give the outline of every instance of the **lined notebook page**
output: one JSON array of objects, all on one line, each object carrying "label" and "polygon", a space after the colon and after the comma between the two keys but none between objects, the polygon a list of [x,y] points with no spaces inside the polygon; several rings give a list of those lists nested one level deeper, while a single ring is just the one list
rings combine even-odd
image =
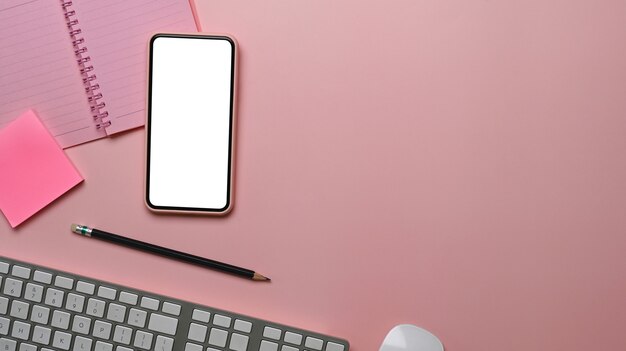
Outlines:
[{"label": "lined notebook page", "polygon": [[86,42],[103,99],[106,105],[105,109],[109,114],[109,118],[112,123],[106,130],[110,134],[144,125],[145,121],[147,61],[147,49],[149,37],[156,32],[197,32],[189,0],[112,0],[108,1],[88,0],[74,1],[73,7],[76,11]]},{"label": "lined notebook page", "polygon": [[1,0],[0,5],[0,129],[30,108],[36,111],[44,124],[63,148],[105,136],[105,132],[95,128],[77,63],[73,52],[60,1],[44,0]]}]

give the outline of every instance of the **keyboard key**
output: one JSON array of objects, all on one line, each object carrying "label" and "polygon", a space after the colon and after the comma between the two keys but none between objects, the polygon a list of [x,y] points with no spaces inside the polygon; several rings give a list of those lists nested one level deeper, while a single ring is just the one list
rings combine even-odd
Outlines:
[{"label": "keyboard key", "polygon": [[302,335],[287,331],[288,332],[285,332],[284,340],[285,342],[297,345],[300,345],[302,341]]},{"label": "keyboard key", "polygon": [[252,327],[252,323],[250,322],[238,319],[236,319],[234,325],[234,329],[242,332],[249,333],[251,332]]},{"label": "keyboard key", "polygon": [[56,310],[53,313],[53,315],[51,325],[54,327],[62,329],[68,329],[70,320],[70,314],[62,311]]},{"label": "keyboard key", "polygon": [[203,349],[201,345],[199,345],[191,343],[186,343],[185,350],[186,351],[203,351]]},{"label": "keyboard key", "polygon": [[131,349],[126,347],[121,346],[117,346],[116,349],[116,351],[135,351]]},{"label": "keyboard key", "polygon": [[0,297],[0,314],[6,314],[8,307],[9,302],[8,298],[4,297]]},{"label": "keyboard key", "polygon": [[141,307],[142,307],[157,311],[159,307],[159,301],[155,299],[147,297],[142,297],[141,302]]},{"label": "keyboard key", "polygon": [[119,300],[120,302],[132,305],[136,305],[138,301],[138,296],[135,294],[130,293],[125,291],[123,291],[120,293]]},{"label": "keyboard key", "polygon": [[64,292],[56,289],[50,288],[48,288],[46,293],[45,304],[55,307],[61,307],[63,302]]},{"label": "keyboard key", "polygon": [[228,334],[228,332],[227,331],[216,328],[212,328],[210,334],[208,343],[215,346],[221,347],[225,347]]},{"label": "keyboard key", "polygon": [[173,315],[178,316],[180,315],[181,307],[180,305],[168,302],[164,302],[162,307],[162,311],[165,313]]},{"label": "keyboard key", "polygon": [[50,337],[52,332],[51,329],[41,326],[35,326],[33,333],[32,341],[39,344],[44,345],[49,345],[50,341]]},{"label": "keyboard key", "polygon": [[39,303],[42,301],[43,291],[44,290],[43,286],[31,283],[26,284],[26,290],[24,296],[25,299],[31,301]]},{"label": "keyboard key", "polygon": [[124,322],[125,318],[126,311],[126,307],[118,304],[112,303],[110,303],[109,306],[107,314],[107,319],[113,321],[121,323]]},{"label": "keyboard key", "polygon": [[101,318],[104,316],[105,306],[105,302],[94,298],[90,298],[88,301],[87,310],[86,309],[86,314],[97,317]]},{"label": "keyboard key", "polygon": [[172,351],[174,340],[171,338],[160,335],[158,335],[156,341],[154,351]]},{"label": "keyboard key", "polygon": [[76,291],[79,292],[90,295],[93,295],[95,291],[95,285],[93,284],[82,281],[78,281],[76,287]]},{"label": "keyboard key", "polygon": [[112,344],[100,341],[97,341],[94,348],[94,351],[112,351],[113,347],[113,345]]},{"label": "keyboard key", "polygon": [[23,284],[22,281],[10,278],[6,278],[4,284],[4,288],[3,290],[4,294],[10,296],[19,298],[20,296],[21,298],[22,288]]},{"label": "keyboard key", "polygon": [[281,351],[300,351],[296,348],[291,346],[286,345],[283,345],[281,349]]},{"label": "keyboard key", "polygon": [[115,289],[103,286],[98,287],[98,296],[107,299],[111,300],[115,300],[116,295],[117,291]]},{"label": "keyboard key", "polygon": [[30,307],[31,306],[27,303],[21,301],[15,300],[12,303],[11,307],[10,316],[22,319],[27,319]]},{"label": "keyboard key", "polygon": [[[0,317],[0,335],[8,335],[9,330],[10,320],[6,318],[2,317]],[[2,350],[1,347],[0,350]]]},{"label": "keyboard key", "polygon": [[32,309],[31,317],[30,321],[41,324],[47,324],[49,319],[50,309],[39,305],[35,305]]},{"label": "keyboard key", "polygon": [[11,274],[14,276],[25,279],[29,279],[30,277],[31,270],[28,268],[16,265],[14,265]]},{"label": "keyboard key", "polygon": [[322,349],[323,344],[323,340],[316,338],[311,337],[307,337],[305,341],[305,347],[315,350],[321,351]]},{"label": "keyboard key", "polygon": [[42,283],[47,284],[51,284],[52,280],[52,274],[45,272],[36,270],[34,273],[33,280],[36,280],[34,281]]},{"label": "keyboard key", "polygon": [[89,334],[91,323],[91,319],[83,316],[75,316],[73,320],[72,329],[74,332],[87,335]]},{"label": "keyboard key", "polygon": [[281,331],[282,330],[267,326],[264,329],[263,335],[264,337],[276,340],[280,340],[281,335]]},{"label": "keyboard key", "polygon": [[9,264],[5,262],[1,261],[0,262],[0,273],[4,274],[8,274],[9,270]]},{"label": "keyboard key", "polygon": [[140,328],[144,328],[147,316],[147,312],[138,309],[132,308],[131,307],[129,314],[127,323],[133,326],[139,327]]},{"label": "keyboard key", "polygon": [[153,334],[151,333],[146,332],[142,331],[137,331],[134,341],[133,345],[137,348],[148,350],[152,347],[151,346],[153,338]]},{"label": "keyboard key", "polygon": [[64,350],[69,350],[71,342],[72,336],[69,334],[64,332],[58,331],[56,331],[54,335],[53,342],[53,347]]},{"label": "keyboard key", "polygon": [[227,328],[230,328],[231,318],[229,317],[218,314],[216,314],[214,315],[213,324]]},{"label": "keyboard key", "polygon": [[206,337],[208,329],[206,326],[197,324],[195,323],[191,323],[188,334],[188,339],[202,343],[206,340]]},{"label": "keyboard key", "polygon": [[178,323],[178,320],[173,318],[158,314],[152,313],[149,320],[148,329],[158,332],[163,333],[170,335],[175,335]]},{"label": "keyboard key", "polygon": [[119,325],[114,328],[116,329],[115,330],[113,340],[114,341],[122,344],[129,345],[132,337],[132,329]]},{"label": "keyboard key", "polygon": [[342,351],[344,350],[344,346],[343,345],[332,342],[328,342],[326,347],[326,351]]},{"label": "keyboard key", "polygon": [[23,343],[21,345],[20,343],[19,351],[36,351],[37,349],[38,348],[34,345]]},{"label": "keyboard key", "polygon": [[55,280],[54,285],[58,287],[68,289],[72,289],[73,287],[74,280],[70,278],[62,276],[56,276]]},{"label": "keyboard key", "polygon": [[74,344],[73,351],[89,351],[91,350],[92,340],[84,337],[82,336],[77,336],[74,341]]},{"label": "keyboard key", "polygon": [[16,341],[5,338],[0,338],[0,350],[5,351],[16,351],[17,342]]},{"label": "keyboard key", "polygon": [[263,340],[261,343],[259,351],[277,351],[278,349],[278,344],[276,343],[271,342]]},{"label": "keyboard key", "polygon": [[237,333],[233,333],[230,340],[229,349],[235,351],[246,351],[248,343],[249,337]]},{"label": "keyboard key", "polygon": [[112,324],[103,321],[97,320],[94,324],[94,326],[92,334],[93,336],[98,338],[107,340],[110,339],[110,336],[112,328]]},{"label": "keyboard key", "polygon": [[72,293],[69,293],[68,296],[66,304],[66,309],[67,309],[74,312],[81,313],[83,312],[85,298],[83,296]]},{"label": "keyboard key", "polygon": [[31,328],[30,324],[25,323],[18,321],[16,321],[13,323],[11,336],[18,339],[24,340],[28,340],[30,335],[30,328]]},{"label": "keyboard key", "polygon": [[210,313],[202,310],[195,309],[193,310],[192,319],[194,320],[206,323],[208,323],[210,318]]}]

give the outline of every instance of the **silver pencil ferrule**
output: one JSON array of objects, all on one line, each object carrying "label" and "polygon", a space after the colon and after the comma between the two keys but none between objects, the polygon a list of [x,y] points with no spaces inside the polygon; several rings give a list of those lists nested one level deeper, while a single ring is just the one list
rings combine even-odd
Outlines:
[{"label": "silver pencil ferrule", "polygon": [[82,235],[89,237],[91,237],[92,229],[86,226],[73,224],[71,228],[74,233]]}]

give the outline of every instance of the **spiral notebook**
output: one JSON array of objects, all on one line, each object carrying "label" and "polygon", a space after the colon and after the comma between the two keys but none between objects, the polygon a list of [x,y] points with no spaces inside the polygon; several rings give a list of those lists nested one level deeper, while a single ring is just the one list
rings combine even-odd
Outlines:
[{"label": "spiral notebook", "polygon": [[189,0],[74,0],[1,0],[0,5],[0,130],[27,109],[36,110],[42,121],[61,146],[65,148],[143,125],[144,121],[147,40],[155,32],[197,32]]}]

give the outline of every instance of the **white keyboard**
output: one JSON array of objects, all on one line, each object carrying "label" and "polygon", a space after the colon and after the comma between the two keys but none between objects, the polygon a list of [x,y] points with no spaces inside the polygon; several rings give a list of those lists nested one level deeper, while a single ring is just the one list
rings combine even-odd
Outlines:
[{"label": "white keyboard", "polygon": [[0,256],[0,351],[130,351],[134,350],[175,351],[349,351],[349,343],[345,340],[284,325],[150,293],[97,280],[9,259]]}]

